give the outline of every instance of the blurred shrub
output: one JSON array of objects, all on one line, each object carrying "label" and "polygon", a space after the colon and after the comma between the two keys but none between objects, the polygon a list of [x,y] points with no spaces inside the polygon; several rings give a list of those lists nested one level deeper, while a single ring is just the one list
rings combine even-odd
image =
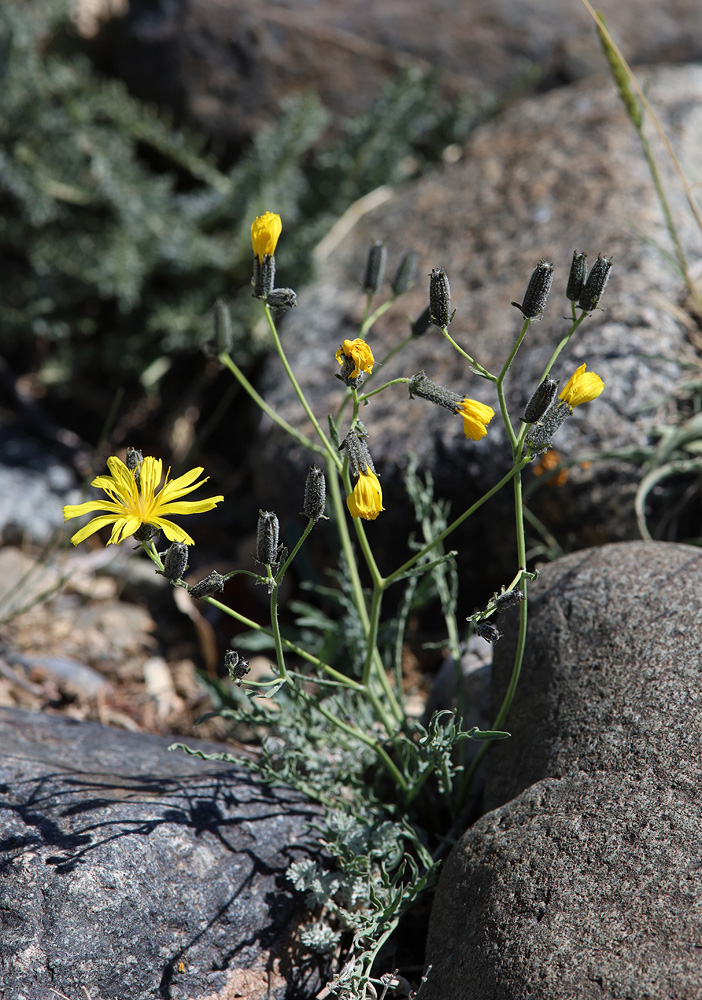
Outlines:
[{"label": "blurred shrub", "polygon": [[[162,114],[130,97],[122,83],[98,75],[71,32],[67,0],[30,0],[0,10],[0,241],[0,350],[18,372],[34,371],[56,400],[71,403],[78,423],[106,414],[106,398],[119,386],[137,395],[160,381],[177,353],[203,347],[212,335],[211,304],[250,281],[250,220],[268,208],[282,214],[286,228],[286,278],[291,285],[306,280],[305,268],[314,244],[349,203],[378,184],[400,179],[413,158],[413,168],[438,157],[445,146],[463,133],[464,111],[436,101],[434,80],[408,73],[390,87],[374,111],[350,124],[345,138],[323,147],[326,114],[313,94],[297,95],[283,107],[275,126],[263,128],[245,155],[226,172],[203,149],[203,139],[173,126]],[[234,316],[235,352],[241,365],[250,364],[264,347],[251,338],[248,316]]]}]

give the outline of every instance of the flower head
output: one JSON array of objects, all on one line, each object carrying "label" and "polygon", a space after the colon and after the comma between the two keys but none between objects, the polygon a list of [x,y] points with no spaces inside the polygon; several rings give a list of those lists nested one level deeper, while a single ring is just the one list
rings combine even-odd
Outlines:
[{"label": "flower head", "polygon": [[360,517],[366,520],[373,520],[385,509],[382,504],[382,491],[378,478],[368,465],[365,471],[360,472],[356,485],[352,493],[347,496],[347,505],[352,517],[356,518]]},{"label": "flower head", "polygon": [[282,230],[282,224],[281,217],[277,214],[268,211],[255,219],[251,227],[251,234],[253,251],[262,265],[265,254],[271,256],[275,253],[276,246]]},{"label": "flower head", "polygon": [[604,382],[595,372],[586,372],[586,364],[582,364],[576,370],[564,387],[560,394],[559,398],[572,408],[595,399],[601,394],[604,388]]},{"label": "flower head", "polygon": [[456,406],[456,410],[463,418],[465,436],[470,440],[478,441],[487,434],[487,426],[494,416],[494,411],[491,407],[476,400],[465,398]]},{"label": "flower head", "polygon": [[174,480],[169,481],[169,469],[162,489],[156,492],[162,476],[162,460],[147,456],[137,468],[130,470],[119,458],[112,456],[106,461],[111,475],[95,477],[91,485],[103,490],[108,496],[108,501],[96,500],[76,505],[68,505],[63,508],[64,521],[93,511],[105,510],[110,512],[92,519],[71,538],[72,544],[77,545],[102,527],[114,525],[108,544],[118,544],[135,533],[144,525],[151,525],[161,530],[170,542],[178,541],[191,545],[195,542],[181,527],[166,519],[165,515],[198,513],[212,509],[225,498],[219,496],[197,501],[180,501],[181,497],[191,492],[207,481],[208,477],[194,482],[203,471],[202,467],[195,468]]},{"label": "flower head", "polygon": [[357,338],[353,340],[344,340],[342,345],[336,353],[336,359],[341,366],[348,357],[354,361],[354,367],[348,378],[357,378],[361,372],[366,372],[371,373],[375,362],[371,349],[364,340]]}]

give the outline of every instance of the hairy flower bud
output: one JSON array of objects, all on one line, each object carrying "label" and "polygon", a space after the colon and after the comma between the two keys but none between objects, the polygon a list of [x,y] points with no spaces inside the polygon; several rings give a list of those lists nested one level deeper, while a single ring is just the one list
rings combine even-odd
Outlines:
[{"label": "hairy flower bud", "polygon": [[279,558],[281,548],[279,541],[279,522],[275,513],[260,510],[257,531],[256,561],[263,565],[272,566],[276,564]]},{"label": "hairy flower bud", "polygon": [[[143,455],[141,451],[132,447],[128,447],[126,451],[126,456],[125,463],[128,470],[134,472],[134,477],[138,492],[141,492],[140,467],[143,461]],[[149,533],[149,538],[152,536]],[[149,540],[147,538],[143,540]]]},{"label": "hairy flower bud", "polygon": [[176,541],[171,544],[164,557],[162,574],[167,579],[174,582],[180,580],[187,569],[187,545],[183,542]]},{"label": "hairy flower bud", "polygon": [[382,241],[375,241],[370,247],[367,259],[364,277],[362,285],[364,291],[370,295],[377,293],[382,285],[385,271],[387,256],[387,250]]},{"label": "hairy flower bud", "polygon": [[555,381],[547,376],[540,384],[534,392],[526,407],[523,419],[524,423],[534,423],[541,419],[552,404],[555,398],[558,389],[559,381]]},{"label": "hairy flower bud", "polygon": [[213,571],[190,588],[189,592],[193,598],[200,599],[212,596],[216,593],[221,593],[224,589],[225,578],[216,571]]},{"label": "hairy flower bud", "polygon": [[436,404],[444,407],[455,413],[458,407],[465,398],[464,394],[458,394],[435,383],[427,378],[423,370],[411,377],[409,384],[409,394],[411,399],[417,396],[428,400]]},{"label": "hairy flower bud", "polygon": [[361,473],[365,473],[368,468],[375,473],[375,468],[366,442],[367,432],[361,421],[357,420],[339,448],[346,449],[349,461],[349,467],[353,478],[357,478]]},{"label": "hairy flower bud", "polygon": [[567,298],[572,301],[577,302],[582,292],[587,276],[587,253],[574,251],[567,285],[566,294]]},{"label": "hairy flower bud", "polygon": [[432,324],[431,319],[431,306],[429,303],[423,311],[411,324],[411,333],[413,337],[418,337],[424,335]]},{"label": "hairy flower bud", "polygon": [[535,456],[548,449],[551,445],[552,437],[568,417],[574,412],[566,402],[561,402],[547,410],[543,418],[532,426],[526,438],[525,447]]},{"label": "hairy flower bud", "polygon": [[440,328],[448,326],[453,318],[451,311],[451,300],[450,285],[446,272],[439,268],[433,268],[430,274],[430,322]]},{"label": "hairy flower bud", "polygon": [[282,310],[292,308],[296,306],[296,294],[291,288],[274,288],[268,294],[266,301],[268,306],[273,309]]},{"label": "hairy flower bud", "polygon": [[241,686],[242,679],[251,671],[247,660],[241,656],[236,650],[226,650],[224,658],[225,666],[231,679],[237,686]]},{"label": "hairy flower bud", "polygon": [[393,293],[397,296],[401,295],[413,285],[417,268],[419,255],[416,250],[410,249],[403,256],[399,264],[391,285]]},{"label": "hairy flower bud", "polygon": [[524,595],[522,591],[518,589],[514,589],[505,591],[495,597],[494,605],[500,613],[508,608],[518,604],[524,599]]},{"label": "hairy flower bud", "polygon": [[486,640],[488,642],[493,644],[501,638],[502,634],[495,625],[487,621],[481,621],[476,624],[474,629],[475,634]]},{"label": "hairy flower bud", "polygon": [[583,310],[589,312],[593,311],[598,305],[606,286],[613,263],[612,258],[606,258],[600,253],[592,268],[578,301],[578,307]]},{"label": "hairy flower bud", "polygon": [[522,303],[514,302],[510,303],[519,309],[525,318],[532,319],[540,318],[544,311],[553,280],[554,266],[542,258],[532,273]]},{"label": "hairy flower bud", "polygon": [[309,520],[316,522],[325,516],[326,498],[326,481],[324,473],[321,469],[310,465],[304,488],[303,513]]},{"label": "hairy flower bud", "polygon": [[261,261],[255,254],[253,260],[253,275],[252,284],[254,289],[252,295],[259,299],[266,300],[268,296],[273,289],[275,277],[275,259],[273,255],[266,254]]}]

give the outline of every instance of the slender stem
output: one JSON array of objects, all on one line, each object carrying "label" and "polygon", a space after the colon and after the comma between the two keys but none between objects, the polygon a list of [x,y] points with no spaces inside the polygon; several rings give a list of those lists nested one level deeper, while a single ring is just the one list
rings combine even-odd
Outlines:
[{"label": "slender stem", "polygon": [[448,332],[448,329],[445,325],[441,330],[444,336],[457,352],[468,361],[473,368],[486,378],[492,381],[496,381],[496,376],[493,375],[473,358],[462,348],[461,348]]},{"label": "slender stem", "polygon": [[406,792],[409,787],[405,777],[376,738],[366,734],[361,730],[350,725],[335,716],[324,706],[323,702],[319,701],[315,704],[319,712],[335,726],[370,747],[376,754],[397,785]]},{"label": "slender stem", "polygon": [[271,407],[266,402],[254,388],[228,354],[224,353],[219,356],[219,362],[229,369],[250,397],[278,426],[289,434],[300,443],[309,449],[320,454],[326,454],[326,450],[303,434],[278,415],[276,411]]},{"label": "slender stem", "polygon": [[510,470],[502,479],[477,501],[468,508],[434,539],[411,557],[396,570],[384,579],[386,587],[398,579],[420,559],[434,548],[437,542],[442,541],[455,530],[470,516],[474,513],[488,500],[523,469],[528,463],[528,459],[523,459]]},{"label": "slender stem", "polygon": [[380,305],[371,313],[369,313],[370,303],[372,296],[368,296],[366,310],[359,332],[359,337],[364,338],[366,334],[380,317],[393,305],[396,300],[396,296],[393,296]]},{"label": "slender stem", "polygon": [[381,386],[369,392],[361,394],[358,398],[358,402],[362,404],[368,401],[373,396],[396,384],[410,384],[411,379],[404,377],[399,377],[385,383]]},{"label": "slender stem", "polygon": [[282,566],[277,571],[275,579],[277,585],[281,582],[286,572],[306,539],[315,525],[315,521],[310,519],[303,532],[293,549],[290,553]]},{"label": "slender stem", "polygon": [[304,394],[293,372],[282,346],[275,324],[268,306],[264,304],[264,309],[276,349],[287,375],[300,402],[308,418],[312,424],[328,456],[337,468],[341,469],[342,461],[321,427]]},{"label": "slender stem", "polygon": [[286,667],[282,639],[280,631],[278,616],[278,583],[271,587],[270,600],[270,611],[271,629],[274,639],[278,672],[283,681],[290,684],[290,678]]}]

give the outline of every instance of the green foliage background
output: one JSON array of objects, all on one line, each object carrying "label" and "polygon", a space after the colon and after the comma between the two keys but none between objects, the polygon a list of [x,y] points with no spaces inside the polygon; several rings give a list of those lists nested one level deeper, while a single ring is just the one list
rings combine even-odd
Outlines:
[{"label": "green foliage background", "polygon": [[[298,95],[285,104],[275,125],[263,127],[239,161],[226,170],[204,151],[205,139],[174,126],[163,113],[132,98],[122,83],[97,74],[70,23],[68,0],[33,0],[27,3],[4,5],[0,15],[0,231],[0,350],[17,373],[35,372],[53,400],[73,408],[77,422],[102,424],[110,395],[122,387],[131,399],[156,387],[180,353],[202,349],[212,337],[212,306],[217,297],[232,295],[250,280],[250,222],[261,211],[274,207],[286,220],[285,277],[296,288],[309,277],[312,248],[348,204],[377,185],[402,179],[408,153],[419,168],[438,158],[446,145],[465,134],[469,121],[466,110],[438,100],[435,80],[410,72],[392,83],[371,113],[348,124],[340,139],[323,140],[327,115],[313,94]],[[251,365],[264,348],[251,334],[251,304],[234,305],[234,353],[241,365]]]}]

